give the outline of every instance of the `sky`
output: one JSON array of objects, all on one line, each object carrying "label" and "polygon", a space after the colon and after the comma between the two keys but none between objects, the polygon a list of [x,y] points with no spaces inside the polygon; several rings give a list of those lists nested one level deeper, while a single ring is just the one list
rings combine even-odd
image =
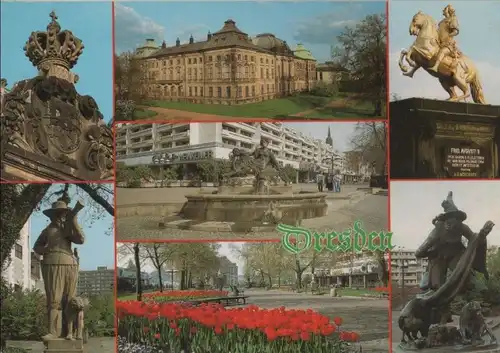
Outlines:
[{"label": "sky", "polygon": [[[74,245],[78,250],[80,258],[80,270],[94,270],[99,266],[105,266],[110,269],[114,268],[114,237],[112,233],[110,235],[110,227],[113,223],[113,217],[111,216],[99,206],[90,206],[89,196],[82,197],[83,191],[79,190],[73,185],[69,191],[69,196],[72,200],[70,207],[72,209],[79,198],[86,206],[78,215],[79,223],[85,236],[85,243],[82,245]],[[34,212],[30,219],[31,225],[30,242],[31,248],[40,234],[50,222],[49,218],[41,212],[46,209],[51,207],[48,205],[44,205],[41,210]],[[61,190],[61,185],[53,185],[46,195],[50,195],[55,191]],[[91,221],[97,213],[102,214],[102,217],[93,222]],[[112,184],[108,184],[110,188],[113,188]],[[112,198],[109,202],[113,204]]]},{"label": "sky", "polygon": [[433,227],[431,222],[435,216],[443,212],[441,202],[446,199],[448,192],[452,191],[455,205],[461,210],[467,213],[467,219],[463,222],[468,225],[472,231],[477,232],[482,228],[486,221],[491,220],[496,225],[487,238],[488,244],[500,246],[500,183],[496,181],[434,181],[390,181],[391,229],[393,233],[393,245],[411,250],[416,250],[426,238]]},{"label": "sky", "polygon": [[345,152],[351,149],[350,140],[355,130],[357,123],[347,122],[321,123],[323,122],[301,122],[297,123],[283,123],[284,126],[292,128],[302,132],[311,137],[325,141],[326,139],[329,126],[333,142],[334,149],[341,152]]},{"label": "sky", "polygon": [[110,2],[101,3],[93,2],[66,3],[58,2],[2,2],[1,21],[1,31],[2,35],[0,69],[2,78],[7,78],[9,88],[17,81],[34,77],[38,72],[25,55],[23,48],[32,31],[45,31],[50,21],[49,14],[53,9],[59,18],[58,20],[63,30],[68,29],[76,36],[82,40],[85,47],[76,65],[71,71],[79,75],[79,80],[75,87],[80,95],[92,95],[104,116],[104,121],[108,121],[112,118],[113,100],[113,77],[112,68],[113,64],[112,35],[112,6]]},{"label": "sky", "polygon": [[442,17],[442,10],[449,3],[455,8],[460,28],[460,32],[456,39],[460,50],[474,62],[478,69],[487,103],[500,105],[500,63],[498,59],[500,55],[500,40],[497,39],[500,32],[500,23],[498,19],[500,11],[500,1],[446,1],[391,1],[389,7],[390,15],[389,19],[390,73],[390,88],[391,94],[395,93],[403,98],[414,97],[421,97],[439,99],[445,99],[449,96],[442,88],[438,81],[423,70],[416,72],[413,78],[403,76],[398,66],[399,54],[403,48],[409,48],[416,38],[409,35],[409,25],[413,17],[419,10],[433,17],[435,21],[440,21]]},{"label": "sky", "polygon": [[[237,255],[239,249],[240,251],[244,243],[242,242],[221,242],[220,245],[219,252],[218,252],[220,256],[225,256],[232,262],[238,264],[238,274],[243,276],[244,270],[244,261]],[[133,258],[133,254],[127,255],[122,254],[124,253],[117,252],[117,262],[118,266],[123,267],[127,266],[128,262]],[[156,271],[153,265],[149,263],[144,263],[142,269],[144,271],[150,273]],[[120,243],[117,243],[117,247],[120,247]]]},{"label": "sky", "polygon": [[130,51],[143,44],[146,38],[153,38],[160,44],[163,39],[170,46],[174,45],[177,38],[183,43],[188,41],[191,34],[196,41],[205,40],[209,29],[212,33],[220,30],[227,19],[234,20],[238,28],[251,36],[261,33],[270,33],[287,42],[292,49],[299,43],[308,48],[319,62],[331,60],[331,45],[336,43],[337,36],[348,26],[354,25],[360,20],[371,14],[385,13],[385,2],[315,2],[311,1],[291,2],[273,2],[265,1],[243,2],[185,2],[128,2],[115,4],[115,43],[117,52]]}]

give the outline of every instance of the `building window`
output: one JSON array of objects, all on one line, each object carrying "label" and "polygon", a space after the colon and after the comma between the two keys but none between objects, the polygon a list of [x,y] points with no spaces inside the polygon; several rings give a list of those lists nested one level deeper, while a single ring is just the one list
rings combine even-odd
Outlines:
[{"label": "building window", "polygon": [[255,96],[255,86],[252,86],[252,96]]},{"label": "building window", "polygon": [[198,94],[198,87],[194,87],[194,96],[197,96]]},{"label": "building window", "polygon": [[243,97],[242,96],[242,88],[243,87],[239,86],[237,92],[238,99],[239,98]]},{"label": "building window", "polygon": [[188,64],[191,64],[191,59],[188,59]]},{"label": "building window", "polygon": [[266,85],[267,93],[271,92],[270,91],[269,88],[269,84]]},{"label": "building window", "polygon": [[265,93],[264,92],[264,85],[261,85],[261,94]]},{"label": "building window", "polygon": [[264,70],[262,67],[260,70],[260,77],[263,78],[264,78]]},{"label": "building window", "polygon": [[218,97],[221,98],[222,96],[222,88],[220,87],[218,87]]},{"label": "building window", "polygon": [[209,97],[213,97],[213,87],[209,87],[208,97],[209,95]]},{"label": "building window", "polygon": [[194,65],[195,64],[197,64],[197,60],[195,57],[193,60]]},{"label": "building window", "polygon": [[203,63],[203,59],[201,58],[199,58],[199,62],[202,63]]},{"label": "building window", "polygon": [[211,62],[212,62],[213,59],[212,56],[208,56],[208,61]]},{"label": "building window", "polygon": [[249,95],[249,88],[247,85],[245,88],[245,97],[248,97]]},{"label": "building window", "polygon": [[20,259],[24,258],[23,257],[23,249],[21,245],[16,243],[15,246],[15,257],[19,258]]},{"label": "building window", "polygon": [[323,80],[323,72],[319,72],[320,80]]},{"label": "building window", "polygon": [[264,59],[262,58],[260,58],[260,63],[263,64],[264,63]]},{"label": "building window", "polygon": [[266,78],[269,79],[269,71],[270,70],[266,69]]},{"label": "building window", "polygon": [[203,97],[203,87],[200,87],[200,96]]},{"label": "building window", "polygon": [[217,61],[221,61],[221,56],[219,55],[217,55]]},{"label": "building window", "polygon": [[227,98],[231,98],[231,87],[229,86],[226,87],[226,92]]}]

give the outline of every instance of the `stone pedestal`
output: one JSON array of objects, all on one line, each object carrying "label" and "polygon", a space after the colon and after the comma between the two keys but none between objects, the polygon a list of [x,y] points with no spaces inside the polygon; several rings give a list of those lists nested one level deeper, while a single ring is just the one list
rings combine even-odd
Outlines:
[{"label": "stone pedestal", "polygon": [[390,139],[391,178],[496,178],[500,177],[500,106],[484,105],[415,98],[411,98],[390,103],[390,122],[391,126]]},{"label": "stone pedestal", "polygon": [[83,353],[83,340],[71,340],[59,339],[56,339],[45,342],[45,348],[44,353]]}]

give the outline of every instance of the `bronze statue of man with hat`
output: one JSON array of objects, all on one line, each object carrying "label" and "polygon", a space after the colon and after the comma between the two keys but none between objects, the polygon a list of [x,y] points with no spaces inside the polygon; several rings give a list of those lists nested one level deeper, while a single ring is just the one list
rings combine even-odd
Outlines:
[{"label": "bronze statue of man with hat", "polygon": [[[466,249],[462,241],[462,236],[469,241],[478,235],[471,230],[467,225],[463,223],[467,218],[467,214],[457,208],[453,200],[453,193],[449,192],[447,198],[441,204],[444,212],[437,216],[433,221],[434,228],[423,243],[417,250],[415,256],[418,258],[427,258],[429,262],[427,274],[428,278],[423,289],[436,290],[442,286],[446,281],[449,273],[454,270]],[[473,266],[473,270],[482,273],[486,278],[488,275],[486,269],[486,255],[487,245],[485,240],[477,249]],[[486,236],[490,233],[494,225],[492,221],[487,221],[481,230],[479,234]],[[440,313],[440,324],[446,324],[449,320],[450,316],[447,309]]]},{"label": "bronze statue of man with hat", "polygon": [[63,197],[62,198],[52,204],[52,208],[42,211],[50,220],[50,224],[42,231],[35,243],[33,248],[35,253],[42,256],[42,275],[46,292],[48,316],[48,332],[43,338],[44,342],[68,335],[64,330],[63,320],[69,300],[75,296],[78,278],[78,264],[72,250],[72,244],[84,244],[84,235],[77,222],[77,213],[84,207],[79,201],[71,210]]}]

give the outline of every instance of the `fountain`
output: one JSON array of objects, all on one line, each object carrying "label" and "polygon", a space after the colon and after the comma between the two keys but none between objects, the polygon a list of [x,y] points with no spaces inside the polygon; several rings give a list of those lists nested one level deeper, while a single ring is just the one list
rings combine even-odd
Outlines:
[{"label": "fountain", "polygon": [[193,225],[203,224],[202,230],[209,231],[253,232],[257,231],[274,230],[277,224],[282,223],[293,225],[300,224],[301,220],[325,216],[327,212],[326,193],[304,192],[294,193],[286,175],[268,146],[268,141],[261,138],[259,146],[254,150],[250,152],[235,148],[230,155],[231,171],[221,176],[219,189],[212,193],[200,193],[186,196],[187,201],[175,219],[170,218],[167,222],[160,223],[160,227],[172,227],[186,229],[191,229]]}]

